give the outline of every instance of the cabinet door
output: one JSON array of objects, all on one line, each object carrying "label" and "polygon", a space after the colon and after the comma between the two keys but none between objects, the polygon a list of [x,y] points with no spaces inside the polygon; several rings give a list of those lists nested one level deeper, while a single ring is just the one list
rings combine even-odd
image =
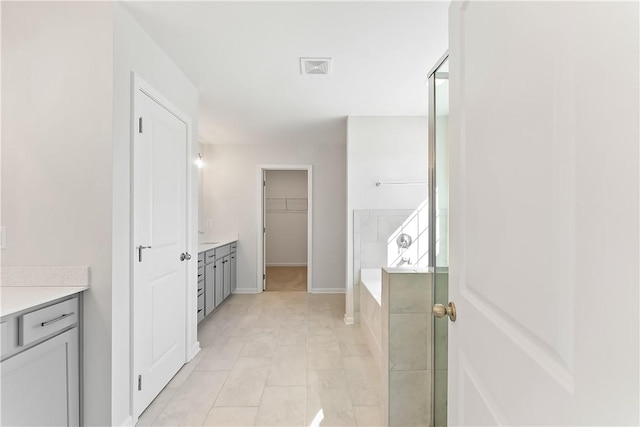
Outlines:
[{"label": "cabinet door", "polygon": [[79,426],[79,364],[77,328],[73,328],[0,363],[1,403],[0,424],[7,426]]},{"label": "cabinet door", "polygon": [[205,316],[208,316],[215,308],[215,277],[216,271],[214,263],[210,263],[205,266]]},{"label": "cabinet door", "polygon": [[215,307],[219,306],[223,299],[224,274],[224,269],[223,258],[221,258],[216,260],[215,265],[216,269],[215,276]]},{"label": "cabinet door", "polygon": [[235,291],[237,287],[237,257],[236,252],[232,252],[231,255],[230,268],[231,274],[230,272],[231,280],[231,293],[235,292]]},{"label": "cabinet door", "polygon": [[228,254],[223,261],[223,278],[224,282],[223,287],[223,299],[225,299],[230,295],[231,291],[231,262],[230,264],[231,258]]}]

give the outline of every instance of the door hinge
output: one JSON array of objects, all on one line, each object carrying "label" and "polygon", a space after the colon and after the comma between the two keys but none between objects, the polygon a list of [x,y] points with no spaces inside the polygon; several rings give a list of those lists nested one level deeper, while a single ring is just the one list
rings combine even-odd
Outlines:
[{"label": "door hinge", "polygon": [[141,116],[139,119],[139,133],[142,133],[143,131],[143,119]]},{"label": "door hinge", "polygon": [[263,233],[266,233],[266,227],[263,227]]},{"label": "door hinge", "polygon": [[142,377],[140,374],[138,377],[138,391],[141,391],[142,389]]},{"label": "door hinge", "polygon": [[266,280],[266,274],[263,274],[263,280]]},{"label": "door hinge", "polygon": [[263,180],[263,187],[266,187],[266,180]]}]

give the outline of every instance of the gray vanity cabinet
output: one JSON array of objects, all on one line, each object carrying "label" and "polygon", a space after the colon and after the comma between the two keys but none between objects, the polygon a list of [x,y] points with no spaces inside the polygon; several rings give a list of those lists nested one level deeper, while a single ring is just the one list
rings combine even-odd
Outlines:
[{"label": "gray vanity cabinet", "polygon": [[237,242],[231,243],[230,264],[230,293],[234,293],[237,288]]},{"label": "gray vanity cabinet", "polygon": [[[223,301],[231,295],[236,288],[236,268],[237,264],[236,255],[237,242],[225,245],[200,253],[198,259],[198,309],[200,310],[200,301],[202,298],[204,308],[203,312],[198,311],[198,322],[202,321],[221,305]],[[203,284],[203,294],[200,293],[201,283]]]},{"label": "gray vanity cabinet", "polygon": [[231,293],[231,255],[226,255],[223,260],[223,300],[227,298]]},{"label": "gray vanity cabinet", "polygon": [[224,257],[216,259],[215,284],[215,303],[217,308],[222,302],[223,300],[224,270]]},{"label": "gray vanity cabinet", "polygon": [[0,415],[0,424],[7,426],[34,426],[55,425],[76,426],[80,425],[79,369],[78,312],[78,298],[73,298],[34,311],[1,319],[11,333],[2,350],[3,359],[0,365],[1,402]]},{"label": "gray vanity cabinet", "polygon": [[198,254],[197,285],[197,323],[201,322],[205,317],[205,262],[204,252]]},{"label": "gray vanity cabinet", "polygon": [[205,253],[205,269],[204,273],[205,285],[205,290],[204,294],[205,298],[205,317],[212,313],[216,306],[215,299],[215,273],[216,269],[215,260],[215,250],[210,250]]}]

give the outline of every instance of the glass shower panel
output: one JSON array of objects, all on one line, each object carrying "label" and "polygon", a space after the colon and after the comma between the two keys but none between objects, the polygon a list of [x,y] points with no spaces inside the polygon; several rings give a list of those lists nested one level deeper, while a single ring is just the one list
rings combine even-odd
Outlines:
[{"label": "glass shower panel", "polygon": [[[434,253],[432,257],[434,276],[434,303],[448,305],[449,234],[449,155],[448,134],[449,98],[448,59],[445,59],[431,76],[432,90],[431,111],[433,169],[432,173],[433,185],[432,189],[433,205],[432,209],[434,225],[434,235],[432,242]],[[436,427],[447,426],[447,407],[448,329],[449,321],[446,317],[440,319],[433,317],[434,338],[433,349],[433,422]]]}]

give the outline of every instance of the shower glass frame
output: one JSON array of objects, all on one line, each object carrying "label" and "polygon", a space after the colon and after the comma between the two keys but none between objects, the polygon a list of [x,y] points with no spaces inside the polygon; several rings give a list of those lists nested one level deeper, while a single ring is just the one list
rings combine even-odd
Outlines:
[{"label": "shower glass frame", "polygon": [[[429,109],[428,124],[429,128],[428,137],[428,146],[429,164],[428,179],[429,187],[428,191],[429,199],[429,267],[432,272],[432,300],[434,304],[438,303],[446,305],[448,302],[448,285],[445,286],[447,292],[437,292],[439,275],[437,261],[438,214],[437,209],[438,192],[437,167],[436,114],[437,87],[436,78],[440,68],[448,62],[449,54],[447,50],[428,73],[428,93]],[[443,427],[447,425],[446,403],[447,397],[446,380],[444,388],[436,379],[437,358],[443,355],[436,352],[438,345],[448,345],[448,341],[438,344],[436,322],[442,322],[439,328],[448,328],[448,318],[440,319],[432,317],[432,327],[431,380],[431,426],[438,427]],[[436,402],[442,403],[444,398],[444,408]],[[447,361],[440,361],[441,365]],[[446,360],[446,351],[444,354]]]}]

